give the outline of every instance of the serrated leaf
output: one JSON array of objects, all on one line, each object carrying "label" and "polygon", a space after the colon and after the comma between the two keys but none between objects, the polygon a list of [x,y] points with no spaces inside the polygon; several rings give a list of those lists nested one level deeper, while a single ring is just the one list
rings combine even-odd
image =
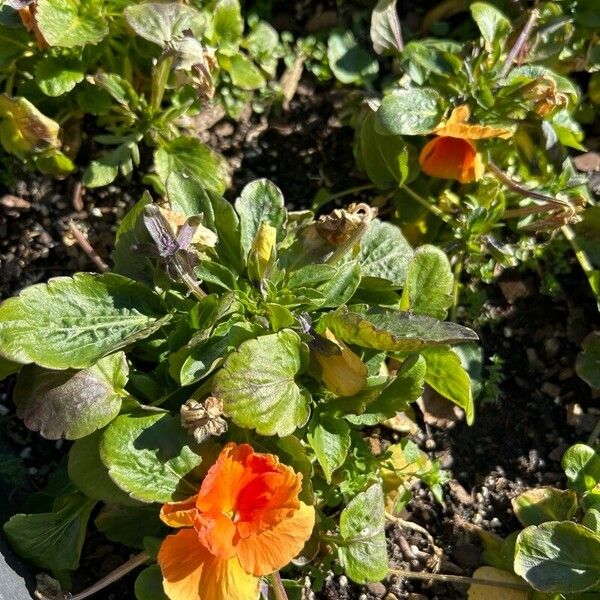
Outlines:
[{"label": "serrated leaf", "polygon": [[354,581],[362,584],[381,580],[388,573],[388,562],[384,528],[385,523],[383,491],[380,484],[374,484],[365,491],[354,497],[342,512],[340,518],[340,534],[344,541],[344,545],[338,546],[338,556],[346,574]]},{"label": "serrated leaf", "polygon": [[36,7],[36,22],[44,38],[49,45],[69,48],[91,44],[97,44],[107,35],[109,31],[107,22],[101,9],[102,4],[95,3],[82,0],[38,0]]},{"label": "serrated leaf", "polygon": [[287,217],[287,212],[285,208],[283,195],[280,189],[273,183],[266,179],[260,179],[251,182],[245,186],[235,204],[235,209],[239,216],[240,222],[240,236],[242,252],[245,260],[246,260],[262,223],[270,225],[278,231],[278,239],[281,239],[283,233],[282,229]]},{"label": "serrated leaf", "polygon": [[167,533],[167,529],[159,517],[160,507],[156,505],[147,505],[125,506],[121,504],[108,504],[103,507],[94,521],[96,528],[110,540],[134,548],[144,549],[144,537],[151,536],[161,538]]},{"label": "serrated leaf", "polygon": [[147,287],[124,277],[114,274],[95,275],[80,272],[73,277],[52,278],[47,284],[38,284],[25,289],[18,296],[4,301],[0,306],[0,349],[5,358],[23,363],[34,363],[51,369],[82,368],[90,367],[102,357],[154,332],[168,320],[162,300]]},{"label": "serrated leaf", "polygon": [[54,56],[46,56],[37,62],[35,68],[35,78],[36,82],[44,94],[53,97],[58,97],[69,92],[79,83],[84,79],[85,72],[83,64],[78,60],[70,57]]},{"label": "serrated leaf", "polygon": [[515,573],[523,578],[536,590],[547,593],[562,593],[571,594],[585,591],[600,583],[600,537],[582,525],[571,522],[561,522],[553,521],[524,529],[517,538],[514,565]]},{"label": "serrated leaf", "polygon": [[35,106],[25,98],[19,97],[11,97],[6,94],[0,94],[0,141],[5,150],[23,160],[35,154],[50,149],[60,149],[59,130],[59,124],[42,114]]},{"label": "serrated leaf", "polygon": [[393,224],[374,219],[369,225],[361,240],[359,251],[355,258],[360,265],[363,278],[375,278],[387,280],[395,287],[401,287],[405,281],[409,262],[413,255],[413,250],[398,227]]},{"label": "serrated leaf", "polygon": [[314,451],[318,461],[323,470],[327,483],[331,483],[331,478],[334,471],[343,465],[350,447],[351,443],[349,426],[344,421],[325,415],[321,415],[311,423],[307,437],[308,442]]},{"label": "serrated leaf", "polygon": [[355,307],[352,311],[344,305],[337,310],[322,316],[317,329],[321,332],[328,328],[338,337],[348,343],[384,351],[414,352],[428,347],[443,346],[477,339],[477,335],[472,330],[454,323],[440,321],[433,318],[385,308],[369,308]]},{"label": "serrated leaf", "polygon": [[375,125],[376,131],[383,135],[425,135],[432,131],[439,123],[443,113],[443,108],[440,96],[436,91],[430,88],[409,88],[407,89],[398,89],[384,97],[376,114]]},{"label": "serrated leaf", "polygon": [[397,12],[397,0],[379,0],[374,8],[371,16],[370,31],[370,36],[375,52],[380,55],[400,53],[403,49],[403,45],[400,22]]},{"label": "serrated leaf", "polygon": [[416,314],[428,315],[441,320],[445,319],[447,315],[447,309],[451,306],[453,299],[452,295],[454,284],[454,279],[448,259],[444,252],[433,246],[426,245],[417,249],[408,266],[406,281],[403,290],[401,302],[401,310],[410,310]]},{"label": "serrated leaf", "polygon": [[17,514],[4,524],[4,532],[14,550],[22,557],[42,568],[60,571],[78,568],[81,551],[85,537],[88,519],[96,502],[79,493],[57,498],[54,511],[45,513],[29,514]]},{"label": "serrated leaf", "polygon": [[119,352],[101,359],[92,367],[78,371],[70,369],[58,371],[52,371],[33,365],[25,366],[19,375],[15,389],[14,396],[18,416],[23,419],[29,429],[40,432],[42,436],[48,439],[78,439],[88,435],[103,427],[118,415],[122,403],[123,389],[127,382],[128,368],[124,353]]},{"label": "serrated leaf", "polygon": [[474,420],[474,403],[470,378],[459,357],[451,348],[442,346],[423,350],[423,354],[427,364],[425,379],[426,383],[444,397],[456,404],[465,411],[467,424],[472,424]]},{"label": "serrated leaf", "polygon": [[327,58],[331,69],[337,79],[344,84],[362,84],[371,79],[378,73],[379,67],[377,60],[358,43],[351,30],[341,30],[332,32],[329,37],[327,47]]},{"label": "serrated leaf", "polygon": [[201,474],[202,455],[199,448],[181,426],[179,416],[172,416],[164,412],[138,412],[119,416],[106,428],[100,448],[101,459],[108,468],[111,479],[134,499],[144,502],[165,502],[187,498],[198,491],[198,480]]},{"label": "serrated leaf", "polygon": [[83,493],[90,498],[107,503],[131,504],[135,502],[110,479],[107,468],[101,460],[100,455],[100,445],[103,435],[103,431],[97,431],[77,441],[69,449],[68,470],[69,479]]},{"label": "serrated leaf", "polygon": [[295,378],[303,369],[306,363],[306,351],[298,335],[293,330],[285,329],[276,333],[242,343],[237,351],[230,355],[225,362],[223,367],[214,377],[213,394],[223,400],[225,414],[231,417],[234,423],[239,426],[256,430],[260,435],[277,435],[283,437],[292,433],[307,422],[310,412],[309,405],[310,393],[296,382]]},{"label": "serrated leaf", "polygon": [[125,7],[123,14],[128,25],[141,37],[163,47],[174,39],[182,37],[186,30],[191,30],[198,36],[205,27],[205,21],[202,14],[197,10],[190,6],[173,2],[166,3],[146,2]]},{"label": "serrated leaf", "polygon": [[541,524],[548,521],[567,521],[572,519],[576,514],[578,507],[577,495],[573,491],[556,489],[551,487],[540,487],[527,490],[511,500],[512,507],[515,515],[524,527]]},{"label": "serrated leaf", "polygon": [[223,156],[215,152],[194,137],[181,136],[164,145],[155,152],[155,165],[157,173],[165,188],[172,208],[188,216],[197,215],[198,199],[204,195],[204,190],[221,195],[228,188],[230,181],[228,166]]}]

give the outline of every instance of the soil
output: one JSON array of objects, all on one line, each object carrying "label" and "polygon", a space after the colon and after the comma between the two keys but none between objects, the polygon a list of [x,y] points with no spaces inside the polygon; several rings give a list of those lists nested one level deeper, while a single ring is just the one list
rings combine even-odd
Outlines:
[{"label": "soil", "polygon": [[[463,526],[468,521],[503,537],[518,528],[509,500],[532,485],[564,485],[560,459],[565,449],[576,441],[584,441],[600,415],[588,386],[578,378],[573,369],[583,336],[600,327],[600,318],[587,283],[574,259],[567,272],[559,276],[561,293],[552,297],[541,293],[540,272],[504,271],[497,284],[484,287],[487,300],[475,324],[488,362],[493,355],[503,359],[502,379],[478,406],[475,424],[469,428],[461,419],[436,416],[433,405],[418,415],[419,431],[412,438],[453,475],[444,489],[445,505],[437,504],[426,487],[418,485],[403,518],[424,526],[444,553],[440,572],[467,576],[482,563],[478,539]],[[351,129],[341,126],[337,116],[341,96],[331,87],[318,86],[310,77],[304,77],[288,110],[264,115],[246,115],[238,122],[223,118],[199,135],[224,154],[235,168],[230,196],[233,200],[246,183],[258,177],[268,177],[280,186],[290,207],[308,207],[321,186],[336,192],[365,182],[354,169]],[[14,164],[14,181],[0,193],[0,299],[10,297],[26,286],[80,270],[96,269],[69,232],[69,222],[74,221],[100,256],[108,263],[117,223],[139,196],[140,182],[119,181],[113,186],[80,194],[76,176],[59,182],[20,173]],[[67,444],[48,441],[25,429],[15,414],[10,398],[13,378],[0,382],[0,461],[15,455],[14,482],[1,470],[0,479],[10,480],[13,489],[8,504],[9,511],[17,513],[27,492],[40,488],[66,451]],[[314,597],[332,600],[356,599],[415,600],[466,598],[465,586],[426,583],[392,577],[381,583],[359,586],[332,572]],[[106,541],[101,535],[92,531],[85,542],[81,567],[73,578],[77,590],[110,572],[129,557],[129,550]],[[386,529],[392,567],[426,572],[433,548],[423,535],[394,524]],[[106,589],[100,597],[108,600],[132,597],[133,575]],[[287,18],[301,28],[308,22],[306,2],[296,2],[296,13]],[[371,433],[374,439],[395,440],[395,432],[379,428]],[[320,12],[333,9],[324,2]]]}]

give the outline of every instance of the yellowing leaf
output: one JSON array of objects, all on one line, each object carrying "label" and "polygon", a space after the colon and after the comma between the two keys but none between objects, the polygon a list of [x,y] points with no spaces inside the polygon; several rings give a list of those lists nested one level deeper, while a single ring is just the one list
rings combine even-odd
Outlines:
[{"label": "yellowing leaf", "polygon": [[[468,590],[467,596],[468,600],[527,600],[528,596],[528,591],[506,587],[496,587],[489,585],[484,585],[473,583]],[[511,573],[489,566],[482,566],[473,573],[473,579],[479,579],[497,581],[501,583],[513,583],[519,585],[523,583],[521,579]]]}]

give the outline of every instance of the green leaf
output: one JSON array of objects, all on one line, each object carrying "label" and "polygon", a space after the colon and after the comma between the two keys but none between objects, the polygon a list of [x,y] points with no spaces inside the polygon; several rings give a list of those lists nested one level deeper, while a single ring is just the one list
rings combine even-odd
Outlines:
[{"label": "green leaf", "polygon": [[320,304],[321,308],[337,307],[349,301],[352,297],[360,284],[362,272],[360,264],[356,261],[350,261],[339,266],[334,276],[331,277],[327,283],[318,288],[318,291],[322,293],[324,297]]},{"label": "green leaf", "polygon": [[59,124],[42,114],[38,109],[25,98],[17,97],[13,98],[5,94],[0,94],[0,141],[5,150],[23,160],[35,154],[52,148],[56,149],[60,148],[59,132]]},{"label": "green leaf", "polygon": [[314,451],[318,461],[323,470],[327,483],[331,483],[332,473],[344,464],[351,443],[349,427],[346,422],[327,415],[319,415],[311,424],[307,437],[307,441]]},{"label": "green leaf", "polygon": [[44,94],[53,97],[58,97],[71,91],[77,84],[83,80],[85,74],[85,70],[81,61],[70,57],[56,56],[46,56],[38,61],[35,66],[35,79],[38,85]]},{"label": "green leaf", "polygon": [[384,527],[385,523],[384,512],[384,501],[383,492],[380,484],[375,484],[353,498],[342,512],[340,518],[340,534],[344,541],[343,545],[338,546],[338,556],[346,574],[354,581],[361,584],[378,581],[384,578],[388,571],[388,563]]},{"label": "green leaf", "polygon": [[238,53],[231,56],[224,56],[220,57],[219,62],[220,67],[229,73],[232,83],[236,86],[244,90],[255,90],[264,86],[266,81],[260,69],[246,56]]},{"label": "green leaf", "polygon": [[22,364],[11,361],[6,359],[0,355],[0,381],[4,380],[9,376],[13,374],[18,372],[23,366]]},{"label": "green leaf", "polygon": [[322,333],[327,327],[338,337],[350,344],[382,351],[411,353],[429,347],[450,345],[478,339],[476,333],[467,328],[453,323],[440,321],[431,317],[416,315],[391,309],[377,307],[373,308],[353,307],[352,312],[345,305],[336,310],[323,316],[319,322],[318,329]]},{"label": "green leaf", "polygon": [[241,343],[254,337],[257,332],[255,327],[248,323],[241,323],[233,326],[224,336],[212,336],[198,344],[191,352],[182,365],[180,375],[180,385],[190,385],[203,379],[215,371],[221,364],[227,355],[240,346]]},{"label": "green leaf", "polygon": [[131,504],[133,500],[110,479],[107,468],[101,460],[99,446],[103,436],[103,431],[97,431],[76,441],[69,451],[68,468],[69,478],[78,489],[90,498],[107,503],[118,503]]},{"label": "green leaf", "polygon": [[97,529],[110,540],[134,548],[144,549],[144,538],[148,536],[163,538],[168,530],[159,518],[160,506],[153,505],[124,506],[120,504],[108,504],[102,508],[94,522]]},{"label": "green leaf", "polygon": [[83,185],[88,188],[94,188],[103,187],[113,182],[121,171],[124,175],[128,176],[133,170],[134,166],[138,161],[138,146],[136,140],[128,140],[112,150],[104,153],[97,159],[91,162],[84,172],[82,179]]},{"label": "green leaf", "polygon": [[50,46],[71,47],[83,46],[100,42],[109,32],[108,25],[101,10],[103,3],[90,2],[83,0],[39,0],[36,5],[36,21],[41,33]]},{"label": "green leaf", "polygon": [[201,474],[199,467],[202,461],[202,457],[196,444],[181,426],[179,416],[173,416],[163,412],[139,412],[118,416],[106,429],[100,449],[101,459],[108,468],[111,479],[134,499],[144,502],[165,502],[187,498],[198,491],[198,479]]},{"label": "green leaf", "polygon": [[397,0],[378,0],[377,4],[373,10],[371,17],[370,30],[370,36],[375,52],[380,55],[391,54],[397,54],[402,51],[403,45],[400,22],[397,12]]},{"label": "green leaf", "polygon": [[459,357],[451,348],[442,346],[434,348],[428,348],[423,351],[427,366],[425,381],[440,394],[457,405],[465,411],[467,424],[472,424],[474,419],[474,404],[470,378]]},{"label": "green leaf", "polygon": [[279,188],[268,179],[260,179],[251,182],[245,186],[235,204],[235,208],[240,218],[240,236],[242,252],[245,260],[246,260],[262,223],[268,224],[278,229],[278,239],[282,238],[282,229],[287,217],[287,212],[284,206],[284,198]]},{"label": "green leaf", "polygon": [[582,520],[582,524],[589,529],[598,535],[600,532],[600,511],[596,508],[590,508],[585,514]]},{"label": "green leaf", "polygon": [[113,272],[150,285],[153,285],[153,267],[150,259],[140,254],[137,250],[140,244],[151,243],[151,239],[143,220],[143,211],[145,206],[152,203],[152,198],[148,192],[144,192],[141,198],[125,215],[122,219],[117,230],[112,256],[113,266]]},{"label": "green leaf", "polygon": [[426,245],[417,249],[409,265],[405,284],[403,290],[401,304],[402,310],[410,310],[416,314],[428,315],[441,320],[445,319],[447,315],[447,309],[452,305],[453,297],[454,277],[447,257],[444,252],[433,246]]},{"label": "green leaf", "polygon": [[33,365],[25,366],[20,373],[15,387],[14,398],[18,415],[29,429],[40,432],[45,439],[78,439],[88,435],[103,427],[117,416],[120,410],[128,375],[128,368],[124,352],[119,352],[101,359],[92,367],[79,371],[70,369],[58,371],[49,370]]},{"label": "green leaf", "polygon": [[509,35],[512,30],[511,22],[503,13],[493,6],[485,2],[475,2],[470,6],[471,14],[489,48],[493,48],[495,44],[504,39]]},{"label": "green leaf", "polygon": [[77,169],[71,159],[58,149],[51,148],[40,153],[34,155],[30,157],[35,168],[44,174],[52,175],[58,177],[64,177]]},{"label": "green leaf", "polygon": [[439,123],[443,113],[442,101],[438,93],[430,88],[409,88],[405,89],[398,89],[384,97],[376,115],[375,127],[377,132],[383,135],[425,135],[431,132]]},{"label": "green leaf", "polygon": [[541,524],[548,521],[570,521],[575,515],[578,508],[577,496],[575,492],[567,490],[563,491],[552,487],[539,487],[527,491],[512,499],[512,507],[516,516],[524,527]]},{"label": "green leaf", "polygon": [[586,382],[592,389],[600,389],[600,332],[596,331],[589,334],[582,342],[582,351],[578,354],[575,367],[578,376]]},{"label": "green leaf", "polygon": [[155,165],[157,173],[167,192],[167,196],[173,209],[183,213],[187,216],[193,216],[197,214],[198,198],[203,196],[203,189],[220,195],[226,190],[230,183],[228,166],[223,156],[215,152],[195,138],[186,136],[181,136],[164,145],[155,152]]},{"label": "green leaf", "polygon": [[212,43],[217,47],[219,52],[232,57],[238,50],[244,28],[244,22],[242,17],[240,4],[238,0],[218,0],[213,10],[213,16],[211,38]]},{"label": "green leaf", "polygon": [[83,368],[91,366],[102,357],[153,333],[167,320],[162,300],[147,287],[124,277],[114,274],[95,275],[86,273],[79,273],[72,277],[61,277],[50,280],[48,284],[38,284],[25,289],[18,296],[4,301],[0,306],[0,347],[5,358],[23,363],[33,362],[50,369]]},{"label": "green leaf", "polygon": [[584,444],[575,444],[568,449],[563,456],[561,462],[571,489],[579,493],[582,493],[592,489],[600,482],[600,455],[592,448]]},{"label": "green leaf", "polygon": [[137,35],[151,42],[164,47],[170,42],[177,38],[183,37],[185,30],[191,30],[197,35],[201,33],[206,25],[202,14],[192,7],[174,2],[167,3],[147,2],[145,3],[135,4],[126,7],[123,14],[127,23]]},{"label": "green leaf", "polygon": [[134,587],[135,595],[137,600],[169,600],[163,589],[163,579],[160,567],[156,563],[140,572],[136,579]]},{"label": "green leaf", "polygon": [[344,84],[355,84],[360,85],[370,80],[378,73],[379,67],[377,60],[358,43],[352,31],[348,30],[335,31],[329,36],[327,48],[327,58],[331,69],[335,77]]},{"label": "green leaf", "polygon": [[310,396],[308,391],[296,383],[295,378],[303,369],[307,361],[306,350],[297,334],[293,330],[287,329],[242,343],[237,351],[230,355],[225,362],[223,367],[214,377],[213,394],[223,400],[225,414],[231,417],[234,423],[241,427],[255,429],[260,435],[278,435],[282,437],[289,435],[297,428],[302,426],[307,422],[310,412],[309,406]]},{"label": "green leaf", "polygon": [[363,278],[375,278],[387,280],[395,287],[402,287],[405,281],[409,262],[413,255],[413,251],[399,228],[392,224],[375,219],[369,225],[361,240],[359,252],[355,258],[360,265]]},{"label": "green leaf", "polygon": [[58,571],[63,570],[72,570],[78,568],[81,551],[85,537],[88,519],[96,502],[78,493],[57,498],[53,512],[33,514],[16,514],[4,526],[4,532],[13,549],[22,557],[32,562],[39,567]]},{"label": "green leaf", "polygon": [[571,522],[557,522],[553,521],[526,528],[518,535],[514,563],[515,573],[523,578],[536,590],[547,593],[563,593],[570,594],[584,591],[600,583],[600,537],[582,525]]}]

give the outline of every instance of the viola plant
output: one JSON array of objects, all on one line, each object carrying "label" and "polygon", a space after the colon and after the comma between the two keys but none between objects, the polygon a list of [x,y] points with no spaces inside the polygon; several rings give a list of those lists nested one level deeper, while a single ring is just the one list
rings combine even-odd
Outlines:
[{"label": "viola plant", "polygon": [[513,511],[524,528],[503,539],[488,532],[479,531],[485,549],[483,557],[488,567],[479,568],[479,575],[488,577],[523,590],[520,597],[527,598],[527,593],[534,594],[535,598],[552,600],[562,598],[593,599],[597,597],[600,586],[600,507],[598,493],[598,486],[600,482],[600,456],[594,448],[585,444],[577,444],[567,449],[561,461],[569,485],[567,490],[550,487],[539,487],[524,492],[512,500]]},{"label": "viola plant", "polygon": [[[381,94],[374,93],[371,86],[361,95],[350,93],[343,115],[355,128],[354,152],[358,166],[380,191],[379,203],[388,202],[394,211],[394,218],[413,243],[436,243],[448,251],[458,274],[464,269],[477,280],[491,281],[498,267],[514,266],[540,256],[542,246],[558,232],[570,242],[596,296],[600,299],[599,266],[596,262],[598,233],[596,206],[588,191],[586,175],[576,171],[568,152],[585,150],[583,132],[576,119],[597,113],[597,99],[589,88],[581,90],[565,72],[573,69],[594,73],[599,67],[597,60],[600,50],[589,3],[545,3],[514,23],[494,5],[484,2],[469,3],[471,15],[480,36],[462,41],[429,37],[407,41],[393,0],[380,0],[372,13],[370,33],[375,53],[394,60],[394,76],[383,81]],[[559,27],[569,42],[559,51],[552,27]],[[424,19],[423,28],[430,26],[438,12]],[[462,10],[450,4],[443,9],[450,12]],[[342,62],[349,63],[349,53]]]},{"label": "viola plant", "polygon": [[[234,116],[257,95],[275,96],[275,92],[267,90],[276,70],[281,51],[278,34],[269,24],[255,19],[246,27],[238,0],[218,0],[190,5],[176,2],[158,3],[133,3],[122,0],[100,1],[15,0],[3,2],[0,32],[3,42],[0,52],[0,80],[5,88],[0,98],[0,141],[5,150],[41,172],[62,176],[82,167],[84,186],[97,187],[111,183],[120,173],[127,177],[140,166],[146,147],[152,152],[155,172],[151,182],[161,191],[174,168],[190,178],[202,177],[205,186],[220,194],[227,188],[229,173],[225,160],[197,139],[195,121],[210,102]],[[92,141],[82,135],[82,131],[91,132]]]},{"label": "viola plant", "polygon": [[293,580],[308,575],[317,590],[334,561],[356,583],[381,580],[388,573],[384,521],[407,504],[413,482],[423,480],[439,500],[447,474],[409,439],[375,448],[368,442],[372,425],[389,426],[420,397],[426,385],[461,408],[470,424],[475,416],[471,381],[459,349],[478,340],[473,330],[445,320],[452,299],[453,277],[445,253],[429,245],[413,249],[397,226],[378,220],[373,208],[361,203],[316,218],[312,211],[288,212],[279,188],[265,179],[247,184],[234,206],[215,193],[170,187],[169,204],[154,203],[148,193],[128,212],[117,233],[112,272],[76,274],[33,286],[0,305],[0,373],[18,373],[14,396],[17,412],[27,427],[47,438],[74,440],[65,468],[59,468],[31,512],[13,516],[3,528],[15,551],[69,586],[68,572],[78,567],[86,530],[92,527],[113,541],[144,551],[116,573],[150,562],[134,587],[139,600],[166,596],[173,600],[254,599],[270,585],[278,598],[299,585]]}]

